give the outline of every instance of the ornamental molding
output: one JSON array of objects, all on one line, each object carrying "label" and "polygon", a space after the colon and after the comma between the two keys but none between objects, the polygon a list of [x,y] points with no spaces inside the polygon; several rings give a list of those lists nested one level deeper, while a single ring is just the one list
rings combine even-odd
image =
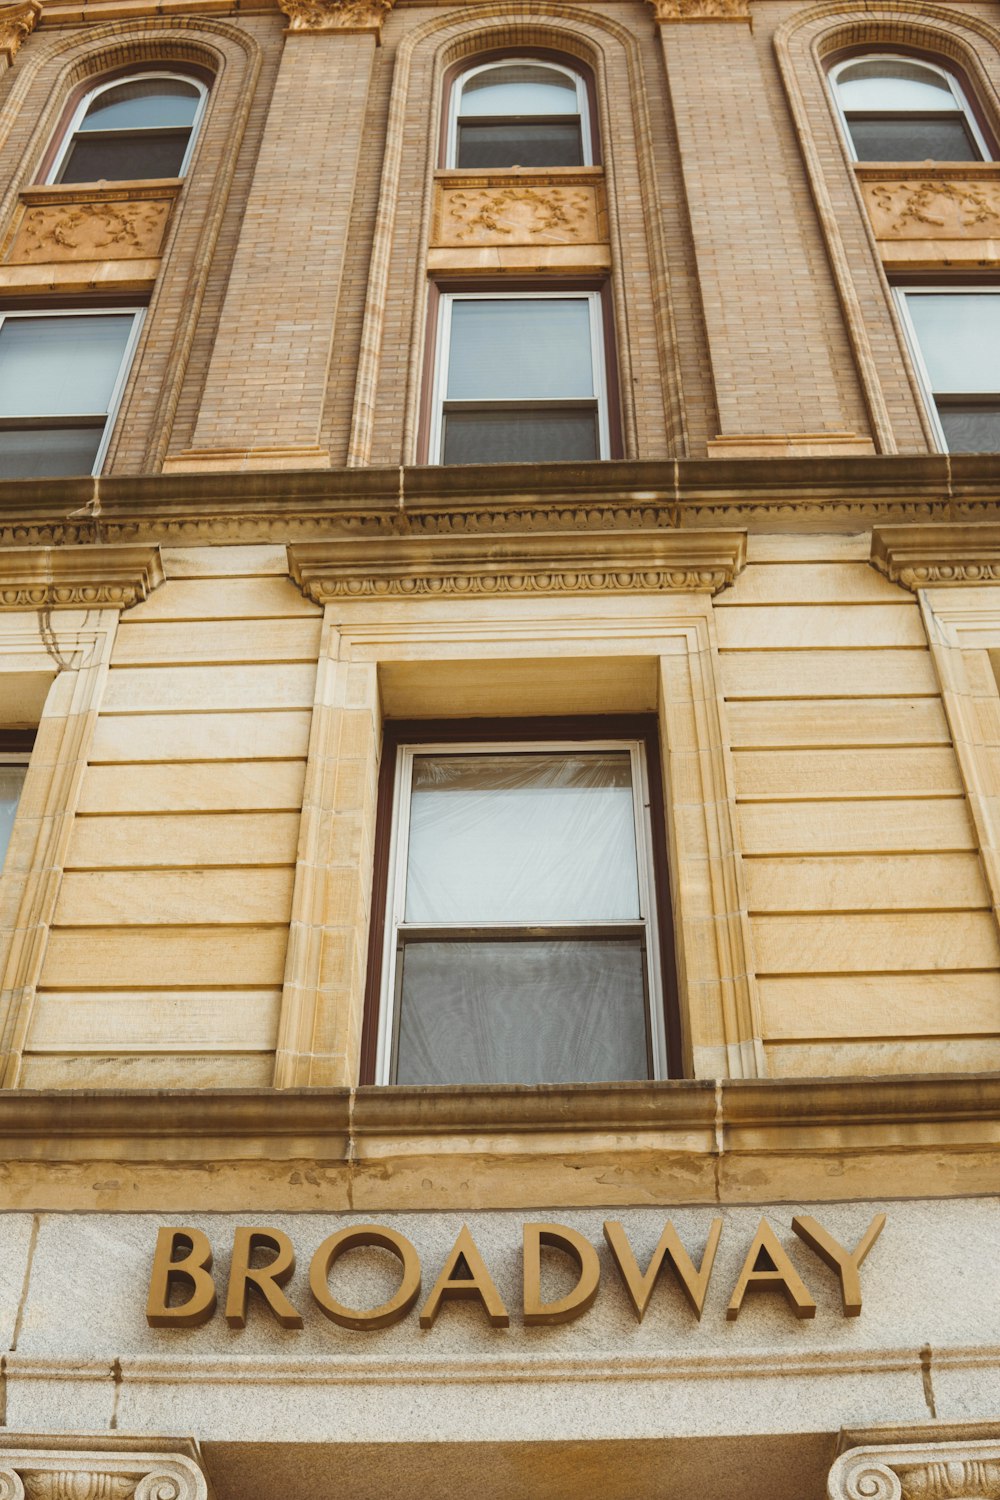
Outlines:
[{"label": "ornamental molding", "polygon": [[278,0],[279,6],[289,19],[289,32],[378,32],[392,8],[393,0]]},{"label": "ornamental molding", "polygon": [[876,527],[872,533],[871,563],[890,580],[914,592],[922,588],[979,584],[994,584],[1000,581],[1000,523],[974,523],[957,525],[921,525]]},{"label": "ornamental molding", "polygon": [[830,1500],[1000,1500],[1000,1440],[891,1446],[876,1446],[851,1449],[835,1461],[828,1478],[827,1494]]},{"label": "ornamental molding", "polygon": [[619,593],[702,592],[713,594],[732,583],[746,562],[746,532],[692,531],[649,536],[618,533],[570,536],[549,534],[510,536],[488,544],[479,538],[451,537],[443,539],[401,537],[340,540],[335,543],[289,544],[288,551],[290,575],[308,598],[321,605],[335,600],[425,596],[604,595]]},{"label": "ornamental molding", "polygon": [[180,1454],[100,1452],[63,1450],[5,1449],[0,1455],[0,1500],[207,1500],[208,1492],[204,1475],[194,1462]]},{"label": "ornamental molding", "polygon": [[103,607],[124,609],[143,601],[164,579],[158,546],[79,545],[59,547],[0,547],[0,608],[8,610]]},{"label": "ornamental molding", "polygon": [[8,66],[12,65],[15,57],[23,43],[34,30],[42,12],[42,6],[39,0],[26,0],[26,3],[0,10],[0,57],[5,58]]},{"label": "ornamental molding", "polygon": [[652,0],[655,21],[661,24],[668,23],[714,21],[751,21],[749,0]]}]

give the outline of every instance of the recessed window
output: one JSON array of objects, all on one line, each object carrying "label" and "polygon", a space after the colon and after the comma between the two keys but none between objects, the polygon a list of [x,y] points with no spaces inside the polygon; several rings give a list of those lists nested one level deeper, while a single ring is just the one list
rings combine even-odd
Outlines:
[{"label": "recessed window", "polygon": [[599,292],[533,293],[443,293],[440,303],[436,389],[429,461],[451,464],[588,460],[609,457],[610,446],[601,298]]},{"label": "recessed window", "polygon": [[133,309],[61,312],[0,312],[0,478],[81,475],[99,472],[137,336],[143,309]]},{"label": "recessed window", "polygon": [[897,294],[917,370],[942,449],[954,452],[1000,452],[1000,290],[952,290],[939,288],[900,289]]},{"label": "recessed window", "polygon": [[69,183],[173,178],[184,175],[207,96],[206,86],[193,78],[165,73],[146,73],[108,81],[87,94],[75,112],[48,179],[52,183]]},{"label": "recessed window", "polygon": [[854,158],[864,162],[969,161],[990,159],[990,151],[957,78],[940,66],[905,56],[881,55],[849,59],[837,65],[831,72],[831,82]]},{"label": "recessed window", "polygon": [[580,74],[556,62],[525,58],[512,58],[480,65],[462,74],[451,90],[447,166],[474,169],[530,168],[591,165],[592,157],[586,86]]},{"label": "recessed window", "polygon": [[0,731],[0,870],[4,863],[27,770],[35,735],[32,731]]},{"label": "recessed window", "polygon": [[583,741],[400,743],[395,753],[392,830],[389,857],[378,1035],[377,1081],[405,1084],[558,1082],[639,1079],[666,1074],[666,1049],[653,869],[647,741],[612,737]]}]

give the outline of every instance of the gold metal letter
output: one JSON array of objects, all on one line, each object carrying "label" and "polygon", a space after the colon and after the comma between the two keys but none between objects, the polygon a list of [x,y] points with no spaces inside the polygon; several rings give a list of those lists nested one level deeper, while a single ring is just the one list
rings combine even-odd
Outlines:
[{"label": "gold metal letter", "polygon": [[[526,1223],[523,1228],[523,1250],[524,1324],[530,1326],[558,1324],[572,1321],[591,1307],[599,1291],[600,1263],[596,1250],[588,1240],[570,1228],[552,1223]],[[540,1290],[541,1260],[540,1250],[543,1245],[563,1251],[574,1260],[579,1272],[577,1284],[570,1293],[557,1301],[542,1303]]]},{"label": "gold metal letter", "polygon": [[[230,1327],[245,1328],[249,1283],[253,1284],[262,1295],[282,1327],[300,1329],[303,1325],[302,1318],[280,1289],[294,1275],[295,1265],[294,1247],[287,1235],[275,1228],[255,1228],[240,1226],[235,1229],[231,1266],[225,1309],[225,1318]],[[264,1268],[250,1268],[250,1259],[254,1249],[263,1247],[275,1250],[275,1256]]]},{"label": "gold metal letter", "polygon": [[860,1316],[862,1306],[859,1268],[878,1239],[886,1223],[886,1215],[882,1213],[874,1217],[853,1252],[849,1252],[841,1245],[811,1216],[795,1216],[792,1221],[792,1229],[829,1267],[837,1272],[840,1277],[844,1317]]},{"label": "gold metal letter", "polygon": [[[158,1232],[146,1310],[147,1323],[153,1327],[200,1327],[211,1318],[216,1308],[216,1288],[211,1274],[212,1252],[210,1241],[202,1231],[188,1227],[163,1227]],[[179,1277],[192,1284],[193,1290],[188,1301],[172,1308],[169,1303],[173,1280]],[[190,1251],[180,1260],[173,1259],[175,1250],[188,1247]]]},{"label": "gold metal letter", "polygon": [[[798,1318],[813,1318],[816,1313],[816,1305],[766,1219],[762,1218],[749,1250],[726,1312],[727,1320],[735,1321],[738,1317],[747,1287],[779,1286]],[[757,1266],[762,1257],[768,1263],[762,1267]]]},{"label": "gold metal letter", "polygon": [[[407,1315],[414,1305],[421,1291],[421,1269],[418,1254],[411,1242],[402,1234],[379,1225],[369,1224],[343,1230],[327,1238],[314,1253],[310,1268],[310,1287],[313,1298],[326,1317],[340,1326],[361,1331],[383,1328],[397,1322]],[[403,1274],[399,1289],[389,1301],[372,1309],[362,1310],[348,1308],[333,1298],[328,1285],[329,1273],[336,1260],[349,1250],[368,1246],[387,1249],[401,1262]]]},{"label": "gold metal letter", "polygon": [[[443,1299],[480,1299],[493,1327],[505,1327],[509,1326],[509,1316],[468,1228],[463,1225],[436,1283],[420,1313],[420,1327],[428,1329],[434,1325]],[[453,1276],[460,1267],[468,1272],[468,1276]]]},{"label": "gold metal letter", "polygon": [[605,1221],[604,1234],[631,1300],[637,1319],[641,1323],[651,1297],[659,1271],[665,1259],[669,1261],[697,1318],[701,1317],[723,1225],[722,1218],[715,1218],[712,1222],[701,1265],[697,1270],[669,1220],[666,1225],[645,1274],[641,1273],[621,1222]]}]

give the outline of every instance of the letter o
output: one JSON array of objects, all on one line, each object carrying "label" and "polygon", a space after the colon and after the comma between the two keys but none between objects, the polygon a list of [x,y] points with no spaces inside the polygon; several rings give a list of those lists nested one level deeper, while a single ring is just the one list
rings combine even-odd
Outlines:
[{"label": "letter o", "polygon": [[[327,1238],[318,1248],[311,1261],[309,1279],[312,1296],[325,1316],[340,1326],[361,1331],[387,1327],[405,1317],[417,1301],[421,1288],[421,1267],[416,1249],[406,1237],[383,1226],[369,1224],[343,1230]],[[336,1260],[347,1251],[363,1247],[376,1247],[388,1250],[400,1261],[403,1272],[401,1283],[395,1295],[386,1303],[368,1310],[351,1309],[336,1301],[331,1294],[328,1282],[329,1274]]]}]

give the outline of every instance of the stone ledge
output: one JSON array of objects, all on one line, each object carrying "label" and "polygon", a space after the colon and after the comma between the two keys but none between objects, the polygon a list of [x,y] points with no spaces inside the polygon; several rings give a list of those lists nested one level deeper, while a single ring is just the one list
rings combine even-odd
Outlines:
[{"label": "stone ledge", "polygon": [[76,608],[109,607],[127,608],[145,599],[164,579],[158,546],[109,546],[95,545],[31,548],[0,548],[0,609]]},{"label": "stone ledge", "polygon": [[1000,523],[957,525],[944,524],[876,527],[872,535],[871,558],[873,565],[889,579],[915,592],[924,587],[963,586],[974,584],[994,584],[1000,581]]}]

